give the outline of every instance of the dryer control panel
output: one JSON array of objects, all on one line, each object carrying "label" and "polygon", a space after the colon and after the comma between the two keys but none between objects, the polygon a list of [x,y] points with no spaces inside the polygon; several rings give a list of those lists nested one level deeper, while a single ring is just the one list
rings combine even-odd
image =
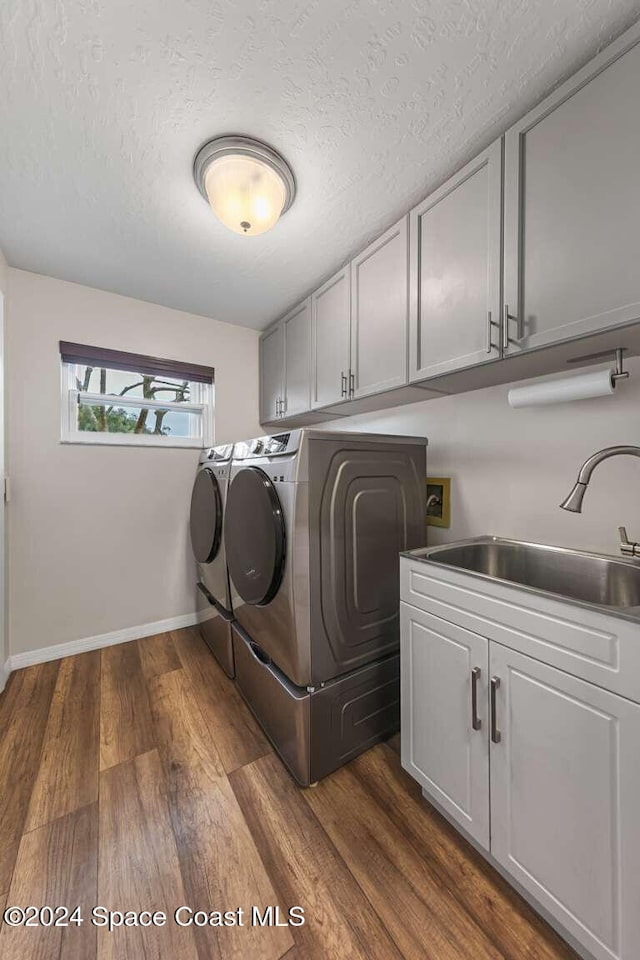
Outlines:
[{"label": "dryer control panel", "polygon": [[234,451],[234,460],[244,460],[262,457],[280,456],[294,453],[299,448],[300,430],[256,438],[236,444]]}]

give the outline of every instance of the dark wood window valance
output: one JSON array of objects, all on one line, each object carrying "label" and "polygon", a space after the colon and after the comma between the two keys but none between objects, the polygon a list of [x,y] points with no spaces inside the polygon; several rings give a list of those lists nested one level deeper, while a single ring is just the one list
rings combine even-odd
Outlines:
[{"label": "dark wood window valance", "polygon": [[148,376],[167,376],[177,379],[209,383],[214,381],[214,368],[182,361],[165,359],[63,341],[60,341],[60,358],[65,362],[136,372]]}]

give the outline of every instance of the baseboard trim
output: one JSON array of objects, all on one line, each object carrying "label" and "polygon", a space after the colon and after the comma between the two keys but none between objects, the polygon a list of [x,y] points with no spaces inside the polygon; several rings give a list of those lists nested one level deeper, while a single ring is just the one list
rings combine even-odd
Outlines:
[{"label": "baseboard trim", "polygon": [[4,689],[7,681],[11,671],[10,659],[8,658],[4,663],[0,672],[0,694]]},{"label": "baseboard trim", "polygon": [[21,653],[10,656],[4,667],[5,674],[18,669],[130,641],[195,625],[201,621],[202,613],[194,612],[163,620],[122,629],[106,633]]}]

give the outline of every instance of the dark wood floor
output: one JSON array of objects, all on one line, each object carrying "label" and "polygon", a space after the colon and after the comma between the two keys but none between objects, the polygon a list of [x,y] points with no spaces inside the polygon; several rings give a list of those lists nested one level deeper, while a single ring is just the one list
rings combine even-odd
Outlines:
[{"label": "dark wood floor", "polygon": [[[81,926],[27,928],[1,926],[0,956],[5,960],[79,960],[137,958],[220,960],[333,960],[409,958],[419,960],[557,960],[576,956],[422,798],[416,784],[404,774],[392,746],[380,745],[308,791],[299,790],[280,763],[229,680],[223,675],[195,630],[183,630],[22,670],[12,675],[0,702],[0,905],[79,906],[86,919],[97,904],[112,910],[163,910],[170,918],[164,927],[116,929],[112,934],[85,921]],[[252,905],[304,906],[306,923],[298,927],[179,927],[172,914],[182,904],[203,911],[244,909],[247,921]]]}]

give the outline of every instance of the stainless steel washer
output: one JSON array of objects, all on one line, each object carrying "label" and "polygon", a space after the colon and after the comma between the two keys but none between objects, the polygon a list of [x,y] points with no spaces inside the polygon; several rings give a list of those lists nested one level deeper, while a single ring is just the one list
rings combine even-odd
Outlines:
[{"label": "stainless steel washer", "polygon": [[229,677],[235,674],[231,628],[233,614],[226,559],[223,522],[233,450],[233,444],[206,449],[201,455],[192,493],[190,517],[190,530],[193,553],[198,564],[197,603],[203,618],[200,624],[201,634]]},{"label": "stainless steel washer", "polygon": [[320,777],[398,727],[399,554],[411,545],[426,543],[426,440],[422,438],[299,430],[236,444],[224,522],[233,607],[238,626],[233,632],[237,679],[244,696],[299,782]]}]

